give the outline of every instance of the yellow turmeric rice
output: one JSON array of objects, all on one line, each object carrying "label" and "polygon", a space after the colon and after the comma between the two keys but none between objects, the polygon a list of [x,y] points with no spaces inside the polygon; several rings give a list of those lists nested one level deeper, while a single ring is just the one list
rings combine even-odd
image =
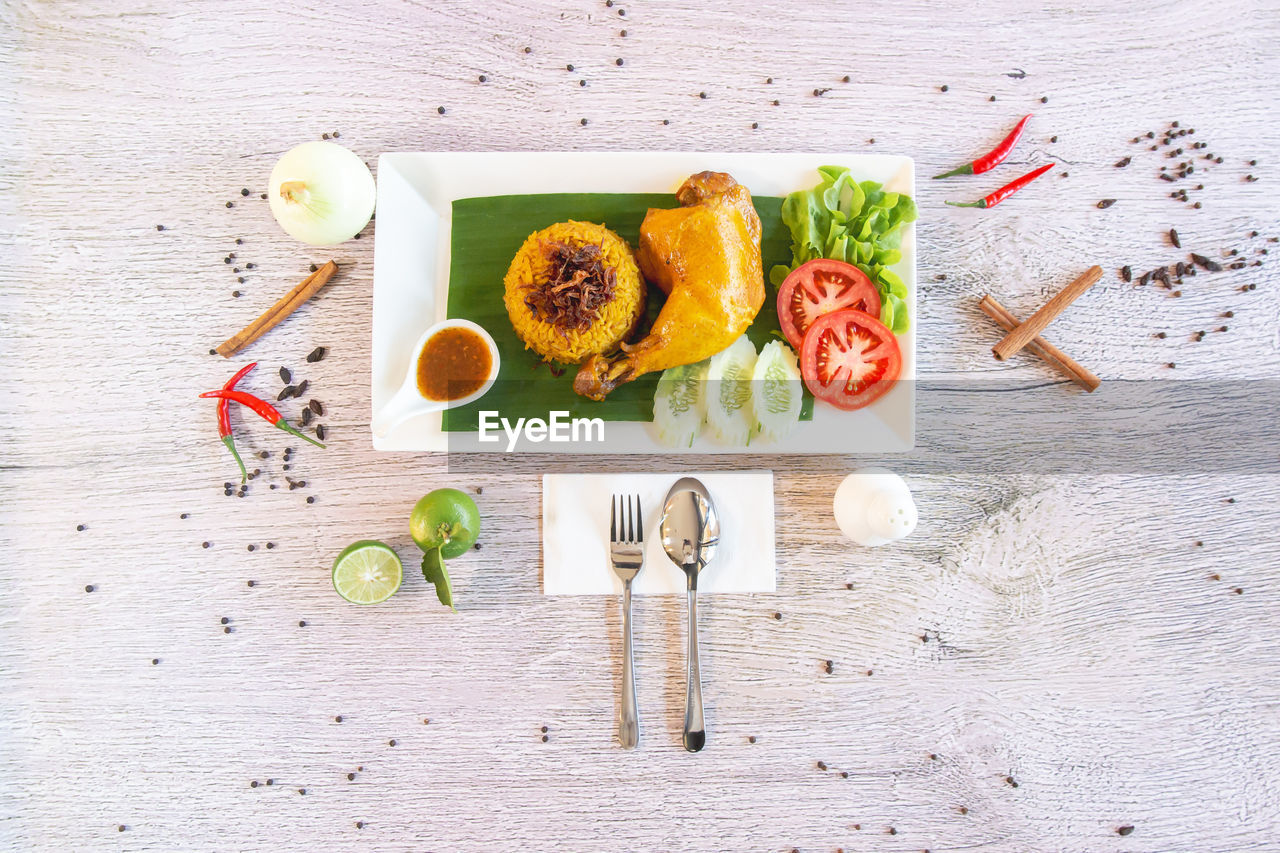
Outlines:
[{"label": "yellow turmeric rice", "polygon": [[645,311],[646,290],[629,244],[603,225],[569,220],[531,234],[514,257],[504,279],[504,303],[516,333],[526,345],[547,360],[576,365],[589,356],[613,351],[635,328]]}]

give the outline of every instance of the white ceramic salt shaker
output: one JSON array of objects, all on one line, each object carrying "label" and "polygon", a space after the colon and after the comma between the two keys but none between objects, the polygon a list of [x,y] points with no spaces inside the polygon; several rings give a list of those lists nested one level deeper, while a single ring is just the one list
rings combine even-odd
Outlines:
[{"label": "white ceramic salt shaker", "polygon": [[856,470],[845,478],[836,491],[833,502],[836,521],[842,532],[859,545],[874,547],[904,538],[916,528],[918,514],[908,486],[901,477],[882,467],[868,467]]}]

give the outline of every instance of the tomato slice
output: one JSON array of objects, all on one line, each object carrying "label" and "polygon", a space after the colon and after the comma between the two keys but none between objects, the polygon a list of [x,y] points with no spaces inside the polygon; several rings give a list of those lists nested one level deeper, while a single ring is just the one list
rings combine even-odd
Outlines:
[{"label": "tomato slice", "polygon": [[828,259],[815,259],[802,264],[787,276],[778,291],[777,308],[781,329],[791,345],[798,350],[801,346],[806,332],[817,318],[838,310],[849,308],[861,310],[876,318],[880,317],[881,301],[878,290],[860,269],[843,261]]},{"label": "tomato slice", "polygon": [[898,343],[891,330],[874,317],[860,310],[846,309],[823,315],[813,323],[804,337],[800,356],[801,370],[806,386],[816,397],[844,410],[859,409],[878,399],[892,387],[901,373],[902,357]]}]

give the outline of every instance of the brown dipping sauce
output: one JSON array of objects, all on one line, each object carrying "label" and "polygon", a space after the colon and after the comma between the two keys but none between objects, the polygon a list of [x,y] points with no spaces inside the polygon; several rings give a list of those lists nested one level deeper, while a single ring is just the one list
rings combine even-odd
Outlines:
[{"label": "brown dipping sauce", "polygon": [[486,341],[474,331],[461,327],[450,327],[442,330],[429,338],[422,350],[417,363],[417,387],[422,396],[432,401],[450,401],[466,397],[478,391],[487,381],[492,365],[492,358]]}]

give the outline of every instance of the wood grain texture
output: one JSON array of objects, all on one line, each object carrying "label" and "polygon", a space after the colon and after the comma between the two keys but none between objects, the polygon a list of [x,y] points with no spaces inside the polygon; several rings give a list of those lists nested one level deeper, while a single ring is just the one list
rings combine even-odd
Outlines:
[{"label": "wood grain texture", "polygon": [[[1277,173],[1280,10],[1269,0],[1035,6],[1004,0],[947,9],[933,4],[604,2],[141,2],[13,0],[0,8],[0,648],[0,841],[11,850],[1030,851],[1272,850],[1280,833],[1280,681],[1273,640],[1280,623],[1280,501],[1273,424],[1244,434],[1261,442],[1223,466],[1184,450],[1217,405],[1203,392],[1169,416],[1167,441],[1143,432],[1145,402],[1181,379],[1243,379],[1220,394],[1223,405],[1264,398],[1280,372]],[[307,251],[281,233],[258,194],[281,151],[332,131],[369,162],[390,150],[783,150],[854,148],[911,155],[931,175],[986,149],[1027,111],[1037,113],[1005,173],[919,185],[920,303],[921,447],[905,457],[699,458],[699,465],[776,471],[779,593],[702,601],[703,670],[710,742],[701,755],[682,752],[683,602],[645,599],[635,609],[641,750],[626,754],[611,742],[620,668],[618,602],[539,594],[539,473],[549,470],[648,468],[662,459],[374,455],[367,435],[373,228],[339,249]],[[242,355],[262,362],[246,389],[274,394],[284,364],[325,403],[330,450],[297,446],[286,487],[281,435],[260,422],[236,422],[260,476],[244,500],[221,494],[234,469],[197,394],[224,381],[228,363],[208,351],[329,256],[344,268],[332,285]],[[415,569],[405,516],[420,494],[447,483],[475,490],[484,515],[483,548],[452,564],[459,614],[443,610]],[[986,291],[1025,317],[1091,262],[1107,272],[1046,334],[1106,380],[1085,396],[1027,354],[1000,365],[989,352],[999,335],[975,305]],[[859,550],[841,538],[828,503],[842,475],[872,461],[907,474],[923,518],[913,537],[887,549]],[[409,563],[403,591],[378,608],[346,607],[331,591],[327,567],[341,546],[358,537],[385,538]],[[1115,273],[1186,260],[1165,237],[1175,227],[1187,250],[1264,265],[1187,279],[1179,291],[1125,285]],[[1089,442],[1037,438],[1044,409],[1087,420],[1098,442],[1142,435],[1143,465],[1091,464]],[[1174,160],[1129,140],[1175,121],[1220,157],[1175,186],[1156,179]],[[1061,167],[992,212],[943,208],[1052,158]],[[331,354],[313,366],[302,360],[318,344]],[[1183,186],[1203,209],[1168,198]]]}]

